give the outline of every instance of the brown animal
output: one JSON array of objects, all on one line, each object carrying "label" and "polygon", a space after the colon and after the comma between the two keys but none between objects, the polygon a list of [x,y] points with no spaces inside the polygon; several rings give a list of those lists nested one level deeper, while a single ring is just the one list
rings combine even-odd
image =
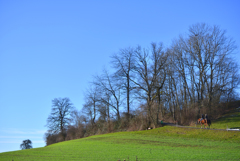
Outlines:
[{"label": "brown animal", "polygon": [[[205,129],[206,127],[207,125],[207,128],[210,128],[211,122],[212,121],[208,120],[202,119],[202,121],[200,117],[198,120],[198,123],[201,123],[201,129],[203,124]],[[200,122],[200,120],[201,120],[201,121]]]}]

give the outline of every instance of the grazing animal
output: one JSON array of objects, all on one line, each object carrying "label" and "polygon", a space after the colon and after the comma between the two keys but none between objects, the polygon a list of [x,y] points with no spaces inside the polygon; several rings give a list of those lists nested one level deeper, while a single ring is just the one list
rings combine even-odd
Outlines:
[{"label": "grazing animal", "polygon": [[[207,119],[209,120],[202,119],[202,121],[200,117],[197,122],[197,123],[201,123],[201,129],[203,124],[205,129],[206,127],[207,125],[207,128],[210,128],[211,122],[211,120]],[[201,121],[200,122],[200,120],[201,120]]]}]

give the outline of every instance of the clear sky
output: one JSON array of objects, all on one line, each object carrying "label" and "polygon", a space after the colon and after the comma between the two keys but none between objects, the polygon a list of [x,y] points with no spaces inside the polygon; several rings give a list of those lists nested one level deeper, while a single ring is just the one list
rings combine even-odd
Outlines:
[{"label": "clear sky", "polygon": [[222,29],[226,29],[228,35],[234,39],[238,48],[235,52],[236,61],[239,62],[240,58],[240,1],[236,0],[181,0],[149,0],[145,1],[141,0],[102,1],[64,0],[43,0],[33,1],[0,0],[0,152],[20,150],[20,145],[24,139],[30,139],[33,143],[33,148],[46,146],[43,139],[44,134],[48,129],[45,127],[47,118],[51,111],[52,99],[60,97],[69,97],[76,108],[80,110],[84,102],[83,93],[92,77],[97,73],[101,73],[103,66],[109,67],[110,56],[121,48],[140,46],[149,47],[151,42],[163,42],[166,48],[170,45],[172,40],[182,34],[187,33],[189,26],[198,23],[204,22],[210,25],[219,25]]}]

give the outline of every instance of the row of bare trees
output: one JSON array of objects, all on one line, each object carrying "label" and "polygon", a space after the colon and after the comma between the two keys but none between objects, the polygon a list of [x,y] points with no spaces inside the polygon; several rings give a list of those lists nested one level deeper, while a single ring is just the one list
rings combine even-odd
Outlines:
[{"label": "row of bare trees", "polygon": [[191,26],[188,33],[175,39],[170,47],[164,48],[163,44],[152,43],[149,48],[142,48],[141,46],[125,48],[116,53],[111,56],[111,70],[104,69],[102,74],[94,76],[88,88],[85,93],[85,102],[80,113],[75,111],[73,119],[75,122],[71,128],[81,129],[80,131],[81,135],[89,135],[110,132],[116,129],[127,129],[131,126],[138,126],[137,130],[149,127],[157,127],[159,124],[159,120],[165,120],[187,124],[199,117],[201,113],[207,113],[212,117],[217,117],[218,111],[222,110],[221,102],[229,102],[236,98],[236,91],[240,83],[239,70],[237,63],[233,58],[236,47],[234,41],[230,38],[226,36],[226,32],[217,26],[212,26],[202,23]]},{"label": "row of bare trees", "polygon": [[122,49],[111,57],[112,59],[111,63],[112,67],[111,71],[104,70],[102,75],[95,76],[85,96],[87,100],[82,110],[88,115],[92,125],[96,122],[96,118],[100,118],[106,121],[113,118],[117,120],[121,120],[121,112],[125,114],[126,118],[129,119],[131,115],[131,110],[134,110],[141,104],[145,106],[144,111],[148,126],[157,126],[159,119],[164,119],[164,115],[171,113],[172,120],[183,122],[184,117],[188,118],[187,115],[194,113],[195,117],[200,116],[200,112],[207,112],[211,115],[218,110],[216,107],[220,102],[227,102],[234,98],[236,90],[239,84],[238,66],[236,62],[233,58],[233,54],[236,47],[234,41],[226,36],[226,32],[217,26],[211,26],[203,23],[191,26],[186,36],[180,36],[175,40],[169,48],[164,48],[162,44],[152,43],[150,48],[143,48],[139,46],[135,48],[128,48]]},{"label": "row of bare trees", "polygon": [[[190,27],[187,38],[181,37],[174,42],[170,50],[172,58],[171,62],[172,66],[170,67],[176,75],[176,77],[170,78],[178,81],[178,91],[175,87],[175,90],[178,94],[181,105],[177,104],[178,108],[186,111],[197,103],[198,111],[199,116],[201,109],[205,106],[207,112],[211,114],[213,113],[212,109],[213,105],[217,105],[221,102],[228,101],[234,97],[235,91],[239,84],[238,64],[233,60],[233,53],[236,48],[234,41],[226,36],[226,32],[215,26],[212,27],[205,24],[198,24]],[[173,83],[174,87],[175,83]]]}]

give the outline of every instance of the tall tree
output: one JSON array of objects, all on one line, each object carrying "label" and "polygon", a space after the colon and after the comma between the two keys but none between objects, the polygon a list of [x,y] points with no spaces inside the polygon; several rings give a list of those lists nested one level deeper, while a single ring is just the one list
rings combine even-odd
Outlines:
[{"label": "tall tree", "polygon": [[[163,79],[160,78],[160,74],[165,70],[164,65],[166,64],[167,56],[164,52],[163,50],[163,46],[161,43],[157,46],[154,42],[151,45],[152,50],[150,55],[149,51],[145,49],[142,50],[139,46],[135,54],[136,54],[136,58],[137,60],[136,65],[134,69],[138,77],[137,80],[138,81],[132,80],[135,84],[137,88],[139,91],[139,98],[145,99],[147,103],[148,122],[148,126],[150,126],[152,122],[155,126],[158,121],[158,120],[154,119],[153,113],[152,112],[152,108],[153,102],[157,97],[159,95],[158,93],[161,89],[162,88],[164,83]],[[165,73],[164,76],[165,78]],[[156,91],[157,88],[157,93]]]},{"label": "tall tree", "polygon": [[130,99],[131,92],[134,88],[131,79],[133,80],[133,71],[135,64],[134,48],[124,48],[126,49],[121,49],[118,53],[114,54],[111,58],[112,58],[112,62],[111,63],[116,70],[115,74],[114,74],[116,79],[118,79],[118,81],[121,81],[121,87],[126,95],[127,113],[127,117],[129,120],[130,110],[130,105],[131,97]]},{"label": "tall tree", "polygon": [[[103,93],[101,98],[101,102],[105,104],[108,108],[111,107],[115,114],[116,114],[118,122],[120,119],[120,113],[121,95],[121,89],[119,85],[119,83],[117,80],[116,81],[112,75],[110,75],[108,71],[104,69],[103,71],[103,75],[101,76],[97,76],[95,77],[95,81],[92,83],[95,85],[100,89],[101,89],[102,93]],[[109,111],[108,112],[109,114]]]},{"label": "tall tree", "polygon": [[47,121],[47,125],[45,125],[49,128],[49,132],[54,133],[60,133],[62,136],[64,141],[66,136],[65,133],[65,131],[70,123],[71,119],[70,120],[70,115],[72,111],[74,108],[72,103],[71,103],[69,98],[54,98],[56,99],[52,100],[52,109],[51,113],[48,118]]}]

